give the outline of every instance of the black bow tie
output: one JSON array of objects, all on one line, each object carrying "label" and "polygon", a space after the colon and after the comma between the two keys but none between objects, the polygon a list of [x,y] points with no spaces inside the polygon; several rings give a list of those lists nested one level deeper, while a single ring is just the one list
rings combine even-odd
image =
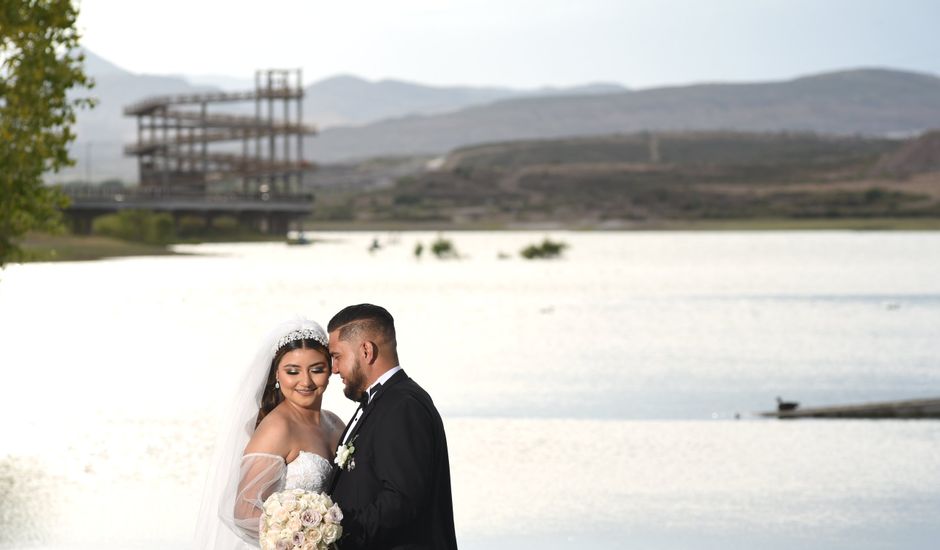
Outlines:
[{"label": "black bow tie", "polygon": [[364,410],[369,404],[370,400],[370,396],[374,396],[378,392],[382,385],[377,383],[371,390],[367,392],[363,392],[359,401],[360,405]]}]

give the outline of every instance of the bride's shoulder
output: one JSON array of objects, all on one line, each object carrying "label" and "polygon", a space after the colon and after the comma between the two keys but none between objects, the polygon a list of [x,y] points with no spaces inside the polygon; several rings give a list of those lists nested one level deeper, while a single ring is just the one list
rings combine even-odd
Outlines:
[{"label": "bride's shoulder", "polygon": [[290,426],[288,420],[282,415],[274,411],[264,417],[253,433],[245,450],[245,454],[252,453],[266,453],[279,455],[283,457],[287,456],[290,450],[289,439]]}]

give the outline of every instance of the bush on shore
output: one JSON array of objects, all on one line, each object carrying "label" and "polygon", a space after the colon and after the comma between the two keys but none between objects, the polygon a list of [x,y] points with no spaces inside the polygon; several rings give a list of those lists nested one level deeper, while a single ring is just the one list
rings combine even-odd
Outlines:
[{"label": "bush on shore", "polygon": [[151,244],[166,244],[172,241],[175,237],[174,223],[171,215],[167,213],[159,213],[137,210],[126,210],[98,217],[94,221],[92,225],[92,234],[111,237],[127,241]]},{"label": "bush on shore", "polygon": [[169,213],[165,213],[137,210],[126,210],[96,218],[92,225],[92,233],[96,235],[110,237],[130,242],[158,245],[164,245],[181,241],[190,241],[204,239],[233,239],[257,237],[258,232],[251,228],[241,226],[234,216],[216,216],[209,223],[202,217],[189,215],[180,217],[176,222]]}]

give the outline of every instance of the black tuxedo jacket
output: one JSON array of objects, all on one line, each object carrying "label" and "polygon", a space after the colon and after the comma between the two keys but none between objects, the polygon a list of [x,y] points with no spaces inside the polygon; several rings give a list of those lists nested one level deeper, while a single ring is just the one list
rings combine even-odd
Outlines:
[{"label": "black tuxedo jacket", "polygon": [[331,494],[344,513],[343,525],[344,535],[340,542],[341,549],[456,549],[448,453],[442,420],[429,395],[403,371],[399,371],[386,382],[373,397],[350,435],[355,450],[352,456],[355,467],[343,469],[335,468],[331,482]]}]

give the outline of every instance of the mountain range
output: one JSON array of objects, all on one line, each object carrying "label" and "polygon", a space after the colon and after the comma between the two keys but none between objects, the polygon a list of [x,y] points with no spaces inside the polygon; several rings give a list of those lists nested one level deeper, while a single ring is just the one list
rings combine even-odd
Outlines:
[{"label": "mountain range", "polygon": [[[95,180],[114,178],[132,180],[136,178],[136,160],[123,157],[123,145],[136,140],[136,120],[123,115],[123,107],[150,96],[200,93],[205,92],[250,90],[253,81],[248,78],[209,76],[157,75],[136,74],[122,68],[85,48],[85,71],[96,81],[93,90],[78,91],[76,95],[96,97],[99,101],[95,109],[79,112],[76,125],[77,140],[71,148],[78,165],[52,177],[53,182],[85,178]],[[501,87],[436,87],[396,80],[370,81],[350,75],[341,75],[322,80],[306,86],[303,107],[304,121],[321,129],[327,129],[334,126],[355,127],[390,118],[412,115],[428,115],[454,111],[470,106],[511,98],[582,94],[586,95],[622,92],[627,89],[617,84],[598,83],[568,88],[546,88],[523,90]],[[254,107],[251,102],[226,104],[211,108],[225,113],[252,114]]]},{"label": "mountain range", "polygon": [[826,134],[858,134],[884,136],[907,136],[940,126],[940,78],[930,75],[880,69],[864,69],[816,75],[782,82],[743,84],[705,84],[598,95],[510,99],[439,115],[413,116],[378,122],[360,128],[330,128],[309,145],[314,158],[327,160],[395,154],[441,153],[464,145],[487,142],[660,131],[728,130],[758,132],[812,132]]},{"label": "mountain range", "polygon": [[[495,87],[435,87],[393,80],[372,82],[351,76],[336,76],[305,87],[304,119],[323,129],[318,136],[305,141],[308,157],[321,164],[382,156],[442,154],[461,146],[490,142],[659,131],[729,130],[764,132],[806,132],[887,136],[909,136],[940,126],[940,78],[933,75],[886,69],[854,69],[774,82],[731,84],[712,83],[631,91],[617,84],[598,84],[562,89],[517,90]],[[123,116],[122,107],[148,96],[213,91],[219,87],[196,84],[183,77],[140,75],[127,71],[86,50],[86,70],[97,82],[91,94],[100,99],[95,110],[79,113],[76,130],[78,138],[72,149],[79,165],[57,176],[53,180],[120,178],[129,181],[136,180],[136,162],[122,156],[123,144],[132,142],[136,135],[135,120]],[[220,112],[240,112],[226,104]],[[242,106],[242,113],[252,109],[250,104]]]}]

